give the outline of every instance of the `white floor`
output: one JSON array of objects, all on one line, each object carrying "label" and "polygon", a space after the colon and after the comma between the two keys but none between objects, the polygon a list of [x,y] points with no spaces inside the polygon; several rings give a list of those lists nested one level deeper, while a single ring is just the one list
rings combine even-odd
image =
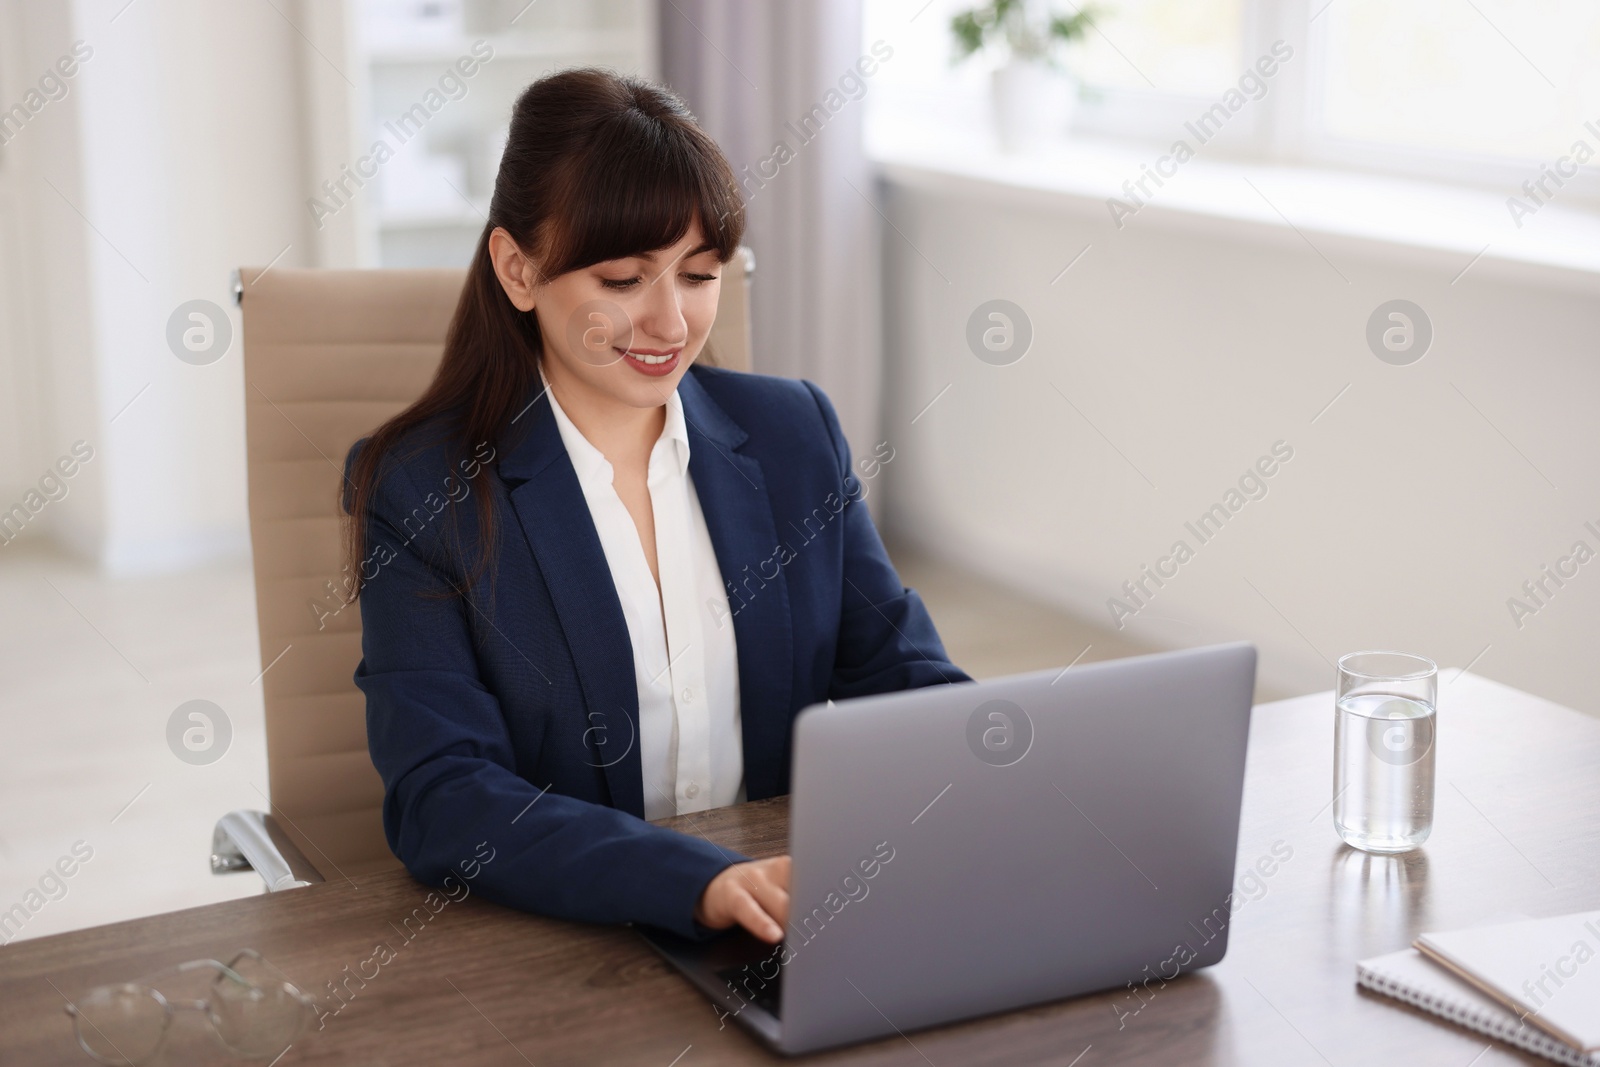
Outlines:
[{"label": "white floor", "polygon": [[[188,573],[140,579],[110,579],[46,546],[17,542],[0,550],[0,682],[0,941],[34,937],[261,892],[253,873],[213,877],[208,866],[211,829],[219,815],[236,808],[265,808],[266,768],[253,583],[247,561]],[[1144,652],[1111,632],[1080,623],[952,568],[899,551],[894,555],[904,581],[924,595],[953,661],[978,678]],[[221,706],[234,732],[225,756],[207,766],[194,766],[175,757],[167,742],[168,720],[180,705],[196,698]],[[19,903],[30,913],[19,930],[3,925]],[[50,873],[65,856],[67,879]],[[93,857],[78,866],[73,846]]]},{"label": "white floor", "polygon": [[[0,710],[0,940],[38,936],[260,892],[260,880],[252,874],[213,877],[208,866],[211,827],[221,814],[238,807],[264,808],[267,781],[252,578],[247,563],[171,576],[113,580],[47,547],[18,541],[0,550]],[[167,721],[179,704],[202,698],[221,706],[234,732],[226,754],[206,767],[184,763],[167,747]],[[31,912],[19,931],[4,918],[18,903]],[[50,873],[64,856],[70,878]],[[75,845],[87,862],[73,863]]]}]

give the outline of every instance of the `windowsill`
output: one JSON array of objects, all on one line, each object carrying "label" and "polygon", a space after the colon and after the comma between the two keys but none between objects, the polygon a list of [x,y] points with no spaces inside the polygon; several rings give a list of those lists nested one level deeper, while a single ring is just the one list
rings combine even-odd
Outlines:
[{"label": "windowsill", "polygon": [[[1166,150],[1099,138],[1073,138],[1023,155],[1002,154],[987,131],[930,130],[914,123],[868,123],[867,153],[889,181],[912,187],[981,198],[987,202],[1065,212],[1097,220],[1109,237],[1142,229],[1180,229],[1297,246],[1325,257],[1337,271],[1341,256],[1400,258],[1445,271],[1453,281],[1486,276],[1600,292],[1600,214],[1557,196],[1515,226],[1506,199],[1518,189],[1497,193],[1461,186],[1320,167],[1255,163],[1196,155],[1158,186],[1148,180],[1142,208],[1128,195],[1123,183],[1142,176]],[[1123,215],[1119,232],[1107,201],[1114,197],[1137,211]]]}]

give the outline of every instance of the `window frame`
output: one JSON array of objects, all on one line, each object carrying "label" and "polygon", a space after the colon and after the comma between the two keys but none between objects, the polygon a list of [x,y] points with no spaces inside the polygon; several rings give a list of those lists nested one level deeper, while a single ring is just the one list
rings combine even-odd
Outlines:
[{"label": "window frame", "polygon": [[[1507,155],[1490,155],[1458,150],[1412,147],[1375,140],[1344,137],[1329,132],[1319,121],[1328,59],[1328,36],[1325,24],[1307,17],[1303,34],[1306,41],[1307,65],[1298,73],[1303,82],[1304,104],[1291,119],[1299,125],[1294,154],[1295,161],[1305,165],[1356,170],[1395,177],[1423,179],[1500,193],[1506,197],[1522,196],[1522,182],[1538,177],[1545,160]],[[1589,208],[1600,207],[1600,164],[1569,178],[1557,200],[1581,201]],[[1277,0],[1284,6],[1304,11],[1304,0]],[[1308,0],[1324,7],[1339,0]]]},{"label": "window frame", "polygon": [[[1357,172],[1375,176],[1426,181],[1499,194],[1506,198],[1523,197],[1522,183],[1538,179],[1547,160],[1407,146],[1335,135],[1323,128],[1320,107],[1326,84],[1329,37],[1322,15],[1336,0],[1241,0],[1239,34],[1240,74],[1278,40],[1299,42],[1294,62],[1280,64],[1266,95],[1240,112],[1216,140],[1207,144],[1206,154],[1236,162],[1275,164]],[[1215,96],[1085,84],[1087,92],[1074,114],[1073,133],[1165,150],[1184,131],[1183,124],[1217,101]],[[1600,160],[1599,156],[1565,181],[1553,202],[1585,210],[1600,210]],[[1068,0],[1075,9],[1081,0]]]}]

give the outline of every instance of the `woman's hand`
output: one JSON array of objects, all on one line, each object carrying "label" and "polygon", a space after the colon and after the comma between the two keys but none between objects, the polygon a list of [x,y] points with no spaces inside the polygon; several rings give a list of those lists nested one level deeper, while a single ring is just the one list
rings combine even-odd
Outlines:
[{"label": "woman's hand", "polygon": [[738,924],[760,939],[774,944],[782,941],[789,907],[790,856],[784,855],[767,859],[738,863],[726,868],[710,881],[699,900],[694,917],[700,924],[716,929],[725,929]]}]

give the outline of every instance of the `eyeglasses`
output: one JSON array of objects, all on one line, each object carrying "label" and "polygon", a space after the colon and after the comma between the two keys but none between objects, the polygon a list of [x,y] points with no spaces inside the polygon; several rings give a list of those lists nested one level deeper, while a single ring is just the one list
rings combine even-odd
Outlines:
[{"label": "eyeglasses", "polygon": [[305,1032],[316,1012],[314,999],[300,992],[256,952],[246,948],[227,965],[210,959],[185,962],[153,974],[210,969],[216,971],[207,1000],[169,1000],[144,980],[95,987],[65,1009],[73,1019],[76,1039],[85,1052],[102,1064],[129,1067],[149,1062],[159,1051],[178,1008],[202,1011],[219,1041],[230,1053],[243,1058],[270,1058],[280,1054]]}]

